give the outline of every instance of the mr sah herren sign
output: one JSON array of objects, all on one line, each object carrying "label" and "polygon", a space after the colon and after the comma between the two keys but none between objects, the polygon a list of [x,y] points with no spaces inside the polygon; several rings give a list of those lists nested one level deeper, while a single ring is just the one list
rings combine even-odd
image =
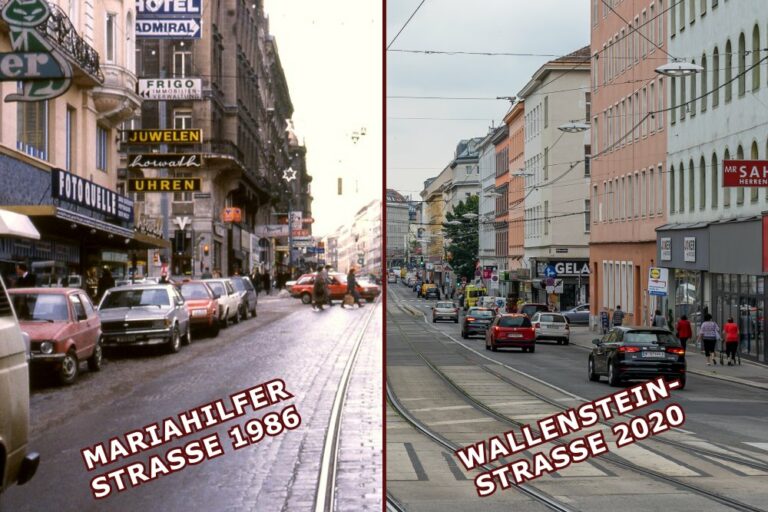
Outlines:
[{"label": "mr sah herren sign", "polygon": [[123,133],[123,143],[128,144],[146,145],[149,144],[196,144],[202,142],[202,129],[171,129],[163,130],[141,129],[139,130],[125,130]]},{"label": "mr sah herren sign", "polygon": [[189,192],[200,191],[202,182],[201,178],[144,178],[140,179],[128,179],[128,192]]},{"label": "mr sah herren sign", "polygon": [[723,160],[723,187],[761,187],[768,186],[768,161],[748,160]]}]

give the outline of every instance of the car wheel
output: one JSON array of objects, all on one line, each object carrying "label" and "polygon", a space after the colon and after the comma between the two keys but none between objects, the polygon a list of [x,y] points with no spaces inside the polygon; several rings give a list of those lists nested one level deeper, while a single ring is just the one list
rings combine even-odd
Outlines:
[{"label": "car wheel", "polygon": [[218,318],[210,329],[210,333],[212,337],[216,337],[219,333],[221,328]]},{"label": "car wheel", "polygon": [[490,348],[487,338],[485,341],[485,350],[490,350]]},{"label": "car wheel", "polygon": [[556,340],[557,344],[560,345],[563,343],[562,340]]},{"label": "car wheel", "polygon": [[172,334],[168,342],[168,349],[169,353],[176,353],[180,351],[181,345],[181,337],[179,332],[178,327],[174,327]]},{"label": "car wheel", "polygon": [[434,316],[433,319],[433,323],[437,323],[437,320]]},{"label": "car wheel", "polygon": [[608,384],[613,387],[618,386],[620,381],[618,373],[615,366],[615,362],[610,362],[608,369]]},{"label": "car wheel", "polygon": [[61,384],[66,385],[70,385],[75,382],[78,374],[79,362],[74,348],[71,348],[66,354],[61,362],[58,374],[58,379]]},{"label": "car wheel", "polygon": [[307,305],[311,303],[312,302],[312,298],[310,294],[308,293],[303,293],[301,296],[301,300],[303,304]]},{"label": "car wheel", "polygon": [[102,341],[103,340],[99,339],[94,347],[93,352],[91,356],[87,361],[89,370],[95,372],[100,370],[102,365],[103,359],[103,354]]},{"label": "car wheel", "polygon": [[257,308],[255,304],[252,310],[251,315],[253,318],[257,317]]},{"label": "car wheel", "polygon": [[233,323],[235,324],[239,324],[240,320],[241,313],[241,309],[239,306],[236,310],[236,313],[233,318]]},{"label": "car wheel", "polygon": [[679,381],[679,384],[677,388],[681,390],[685,388],[686,384],[686,377],[685,375],[681,375],[677,380]]},{"label": "car wheel", "polygon": [[184,345],[191,345],[192,341],[191,330],[191,326],[188,325],[187,331],[182,341]]},{"label": "car wheel", "polygon": [[599,381],[599,375],[595,372],[594,363],[594,359],[591,355],[588,360],[588,376],[589,380],[594,382]]},{"label": "car wheel", "polygon": [[495,343],[494,344],[492,340],[491,345],[491,351],[496,352],[498,352],[498,348]]},{"label": "car wheel", "polygon": [[457,317],[454,321],[454,323],[458,323],[458,319]]},{"label": "car wheel", "polygon": [[467,333],[464,331],[461,332],[461,336],[463,339],[467,339],[468,337]]},{"label": "car wheel", "polygon": [[529,347],[528,351],[530,352],[528,353],[534,353],[535,351],[535,347],[536,349],[535,345],[530,347]]},{"label": "car wheel", "polygon": [[566,340],[563,340],[564,345],[569,345],[569,339],[564,339]]}]

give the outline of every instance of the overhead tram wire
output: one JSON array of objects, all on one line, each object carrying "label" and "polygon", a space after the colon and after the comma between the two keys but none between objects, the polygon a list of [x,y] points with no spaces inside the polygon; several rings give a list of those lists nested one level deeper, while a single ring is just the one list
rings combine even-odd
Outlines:
[{"label": "overhead tram wire", "polygon": [[391,47],[409,23],[425,2],[427,0],[422,0],[401,28],[387,46],[386,50],[389,51]]},{"label": "overhead tram wire", "polygon": [[[647,41],[654,47],[659,50],[666,55],[676,61],[676,58],[668,52],[655,42],[649,39],[640,29],[642,27],[635,27],[627,33],[627,37],[628,36],[633,33],[638,33],[641,37]],[[612,6],[608,4],[606,0],[601,0],[602,4],[605,6],[615,15],[629,27],[631,23],[618,13]]]}]

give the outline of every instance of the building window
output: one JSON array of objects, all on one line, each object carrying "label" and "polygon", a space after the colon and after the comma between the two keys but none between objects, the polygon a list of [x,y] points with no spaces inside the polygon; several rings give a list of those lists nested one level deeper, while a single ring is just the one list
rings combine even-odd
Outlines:
[{"label": "building window", "polygon": [[48,160],[48,101],[43,102],[19,102],[17,105],[17,149],[31,156],[44,160]]},{"label": "building window", "polygon": [[173,69],[174,77],[185,77],[192,74],[192,52],[189,43],[181,42],[173,46]]},{"label": "building window", "polygon": [[670,120],[671,124],[676,124],[677,102],[677,95],[676,78],[672,76],[671,81],[671,90],[670,88],[671,97]]},{"label": "building window", "polygon": [[681,161],[679,166],[678,185],[678,190],[679,194],[678,201],[679,199],[678,209],[678,213],[685,213],[685,179],[684,181],[685,174],[685,170],[684,165]]},{"label": "building window", "polygon": [[173,121],[174,129],[192,129],[192,110],[174,110],[173,115]]},{"label": "building window", "polygon": [[691,212],[695,211],[695,175],[694,164],[693,160],[690,160],[689,163],[688,182],[689,180],[689,211]]},{"label": "building window", "polygon": [[65,159],[65,170],[72,172],[75,151],[76,127],[75,110],[71,107],[68,106],[66,111],[65,128],[66,132],[65,137],[66,152]]},{"label": "building window", "polygon": [[591,145],[585,145],[584,147],[585,163],[585,167],[584,176],[587,177],[591,175]]},{"label": "building window", "polygon": [[[744,205],[745,188],[743,187],[737,187],[737,205]],[[737,160],[743,160],[744,156],[744,152],[742,147],[740,144],[737,149]]]},{"label": "building window", "polygon": [[656,201],[657,209],[657,213],[662,214],[664,205],[663,202],[663,189],[664,191],[663,182],[664,184],[663,175],[663,167],[660,163],[657,168],[657,196]]},{"label": "building window", "polygon": [[[731,189],[723,187],[724,200],[723,204],[725,208],[729,208],[731,204]],[[726,149],[723,157],[723,161],[730,160],[730,154],[728,149]],[[719,168],[717,174],[721,174]]]},{"label": "building window", "polygon": [[706,55],[702,55],[701,61],[701,65],[703,69],[701,75],[701,93],[700,97],[701,105],[701,112],[705,112],[707,108],[707,87],[708,79],[707,62]]},{"label": "building window", "polygon": [[675,192],[675,170],[674,166],[670,166],[669,179],[670,188],[669,199],[669,204],[670,202],[669,213],[671,214],[675,213],[676,209],[675,200],[676,195]]},{"label": "building window", "polygon": [[661,131],[664,127],[664,88],[664,83],[663,78],[659,78],[658,82],[657,93],[658,112],[657,115],[657,129]]},{"label": "building window", "polygon": [[739,96],[744,96],[746,91],[746,56],[745,37],[743,33],[741,33],[739,38],[738,47],[738,70],[739,74],[738,81],[738,92]]},{"label": "building window", "polygon": [[719,51],[717,47],[715,47],[713,53],[712,78],[713,76],[712,89],[712,103],[713,109],[719,105],[720,83],[720,64]]},{"label": "building window", "polygon": [[107,13],[106,17],[105,36],[105,45],[106,49],[105,56],[106,62],[111,63],[115,62],[116,46],[116,36],[115,38],[116,28],[115,24],[116,20],[116,14],[112,13]]},{"label": "building window", "polygon": [[718,179],[719,172],[718,165],[718,161],[717,157],[715,153],[713,153],[711,161],[711,209],[717,209],[719,200],[718,195],[718,186],[719,188]]},{"label": "building window", "polygon": [[699,169],[700,195],[699,193],[699,209],[704,210],[706,206],[706,189],[707,185],[706,172],[706,162],[704,156],[701,156],[700,160]]},{"label": "building window", "polygon": [[591,203],[589,199],[585,200],[584,213],[584,220],[585,232],[588,233],[590,232],[591,218]]},{"label": "building window", "polygon": [[752,44],[752,91],[755,92],[759,89],[760,85],[760,38],[758,25],[756,24],[753,29]]},{"label": "building window", "polygon": [[549,214],[548,201],[544,201],[544,217],[543,221],[544,225],[544,235],[548,235],[549,233]]},{"label": "building window", "polygon": [[[697,81],[696,74],[691,75],[690,94],[690,107],[685,108],[690,111],[690,116],[692,117],[696,115],[696,93],[697,89],[696,84]],[[696,65],[695,60],[691,63]]]},{"label": "building window", "polygon": [[97,137],[96,144],[96,169],[106,172],[108,169],[108,154],[109,142],[108,137],[109,131],[101,126],[97,125],[96,133]]},{"label": "building window", "polygon": [[[757,203],[758,199],[759,188],[755,187],[751,187],[750,192],[751,193],[750,197],[751,203]],[[753,141],[751,148],[751,160],[758,160],[758,148],[757,143]]]},{"label": "building window", "polygon": [[545,96],[544,99],[544,128],[548,128],[549,115],[548,100],[548,96]]},{"label": "building window", "polygon": [[732,70],[733,72],[732,45],[729,39],[726,44],[725,55],[725,103],[730,102],[732,98]]}]

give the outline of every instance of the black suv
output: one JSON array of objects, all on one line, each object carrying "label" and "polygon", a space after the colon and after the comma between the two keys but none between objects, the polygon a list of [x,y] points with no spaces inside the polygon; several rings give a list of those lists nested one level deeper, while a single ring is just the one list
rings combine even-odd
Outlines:
[{"label": "black suv", "polygon": [[588,359],[588,376],[591,381],[598,381],[602,375],[607,376],[609,385],[614,386],[625,380],[649,380],[662,376],[667,379],[680,381],[679,389],[684,389],[686,382],[686,370],[685,349],[671,332],[662,328],[617,326],[601,338],[593,340],[594,347]]}]

